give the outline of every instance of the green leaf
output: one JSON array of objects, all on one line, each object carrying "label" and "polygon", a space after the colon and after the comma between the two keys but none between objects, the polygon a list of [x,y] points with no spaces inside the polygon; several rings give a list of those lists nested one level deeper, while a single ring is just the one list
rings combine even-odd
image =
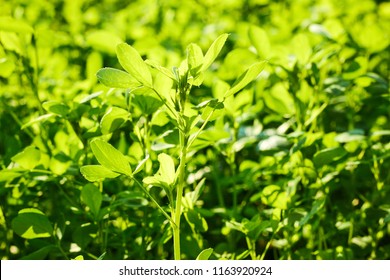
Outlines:
[{"label": "green leaf", "polygon": [[302,226],[306,224],[320,209],[322,209],[325,204],[325,200],[326,199],[322,198],[315,201],[314,202],[311,211],[305,216],[300,220],[299,225],[300,226]]},{"label": "green leaf", "polygon": [[267,107],[278,113],[283,116],[287,115],[291,115],[295,113],[294,99],[293,98],[286,88],[282,83],[276,83],[267,94],[264,95],[264,101]]},{"label": "green leaf", "polygon": [[19,211],[17,216],[12,221],[12,228],[14,232],[24,238],[29,239],[42,238],[46,238],[52,236],[53,232],[53,228],[49,220],[44,213],[37,209],[33,208],[26,208]]},{"label": "green leaf", "polygon": [[101,205],[103,197],[100,191],[95,185],[91,184],[86,184],[83,188],[81,192],[81,199],[89,208],[91,212],[95,218],[98,217],[99,212]]},{"label": "green leaf", "polygon": [[190,139],[191,139],[196,136],[197,136],[192,145],[191,148],[196,149],[201,149],[208,146],[214,145],[219,141],[223,139],[227,139],[231,136],[227,131],[221,130],[214,130],[210,129],[212,130],[207,130],[203,131],[197,135],[196,133],[191,135]]},{"label": "green leaf", "polygon": [[50,113],[48,114],[42,115],[32,119],[21,127],[22,130],[36,123],[44,122],[49,119],[55,116],[55,114]]},{"label": "green leaf", "polygon": [[131,168],[127,159],[124,155],[110,144],[100,139],[96,139],[91,142],[91,147],[94,154],[99,163],[103,166],[112,171],[129,176],[133,175],[132,174]]},{"label": "green leaf", "polygon": [[101,181],[107,178],[115,178],[119,176],[121,174],[112,171],[103,166],[99,165],[88,165],[80,167],[80,171],[85,178],[89,181],[93,182],[97,181]]},{"label": "green leaf", "polygon": [[347,154],[346,150],[342,147],[337,147],[335,148],[328,148],[320,151],[315,154],[314,153],[313,161],[314,165],[318,168],[328,164],[341,158]]},{"label": "green leaf", "polygon": [[173,158],[169,155],[164,153],[162,153],[158,155],[158,160],[160,164],[159,173],[163,181],[165,181],[168,185],[172,185],[174,183],[176,176],[175,171],[175,167]]},{"label": "green leaf", "polygon": [[118,35],[113,32],[106,30],[94,30],[88,33],[87,32],[86,44],[96,50],[100,52],[103,52],[111,54],[115,54],[115,46],[118,44],[123,42],[123,41]]},{"label": "green leaf", "polygon": [[57,101],[47,101],[43,103],[42,106],[46,111],[62,116],[66,116],[69,112],[70,108],[65,104]]},{"label": "green leaf", "polygon": [[122,124],[126,122],[129,116],[129,112],[127,110],[117,107],[111,107],[102,118],[100,124],[101,130],[103,134],[106,134],[111,133],[118,129]]},{"label": "green leaf", "polygon": [[21,20],[15,19],[11,17],[0,17],[0,30],[3,31],[13,32],[20,33],[32,33],[35,31],[34,30],[30,25],[25,22]]},{"label": "green leaf", "polygon": [[134,104],[135,104],[141,109],[142,113],[146,115],[150,115],[157,111],[163,104],[163,102],[158,99],[148,95],[140,95],[136,94],[133,99]]},{"label": "green leaf", "polygon": [[132,77],[132,76],[125,72],[117,69],[111,68],[103,68],[97,71],[97,79],[103,84],[108,87],[117,88],[134,88],[140,86],[140,83]]},{"label": "green leaf", "polygon": [[57,249],[59,248],[54,245],[47,245],[29,254],[22,257],[21,258],[20,260],[44,260],[48,254],[52,251],[59,250]]},{"label": "green leaf", "polygon": [[0,58],[0,77],[2,77],[7,78],[11,76],[15,69],[15,63],[11,60],[6,57],[2,57],[4,58]]},{"label": "green leaf", "polygon": [[282,188],[276,185],[269,185],[263,189],[261,199],[264,204],[280,209],[287,209],[287,207],[289,200],[287,193],[281,189]]},{"label": "green leaf", "polygon": [[222,34],[214,41],[206,53],[204,57],[203,66],[202,64],[201,71],[203,71],[207,70],[217,57],[225,43],[229,35],[227,34]]},{"label": "green leaf", "polygon": [[129,74],[143,85],[152,88],[152,77],[149,69],[147,65],[143,60],[137,51],[131,46],[125,43],[120,43],[122,44],[117,45],[117,56],[119,61],[122,66]]},{"label": "green leaf", "polygon": [[28,170],[32,169],[39,164],[41,156],[41,154],[40,150],[33,146],[28,146],[20,153],[19,153],[11,158],[14,162],[18,164],[23,168]]},{"label": "green leaf", "polygon": [[188,68],[191,74],[195,77],[197,76],[200,71],[203,64],[204,58],[203,53],[200,47],[192,42],[187,48],[187,56]]},{"label": "green leaf", "polygon": [[259,56],[264,59],[268,59],[271,53],[271,47],[269,39],[267,34],[265,30],[257,26],[251,26],[248,33],[250,41],[255,48]]},{"label": "green leaf", "polygon": [[242,89],[257,77],[262,71],[267,63],[267,61],[263,61],[261,62],[255,63],[247,69],[244,73],[239,76],[233,85],[225,94],[225,98],[226,98],[236,93]]},{"label": "green leaf", "polygon": [[2,170],[0,170],[0,182],[4,182],[11,181],[16,178],[21,176],[22,174],[23,173],[16,172],[12,170],[4,169]]},{"label": "green leaf", "polygon": [[208,229],[208,225],[206,221],[201,215],[199,212],[194,209],[190,209],[184,213],[184,215],[189,225],[195,230],[199,232],[206,232]]},{"label": "green leaf", "polygon": [[133,170],[133,175],[137,174],[138,172],[142,171],[142,170],[144,167],[146,163],[150,156],[149,155],[148,153],[145,158],[139,162],[134,171]]},{"label": "green leaf", "polygon": [[291,39],[291,48],[290,46],[291,51],[295,56],[298,62],[304,65],[309,62],[311,56],[313,51],[311,45],[310,46],[310,41],[308,36],[302,33],[300,33],[296,35]]},{"label": "green leaf", "polygon": [[149,65],[157,70],[161,73],[173,80],[177,80],[176,79],[174,75],[173,72],[168,69],[164,67],[159,65],[157,62],[147,59],[146,61],[145,59],[145,63]]},{"label": "green leaf", "polygon": [[207,248],[209,249],[205,249],[200,252],[196,259],[197,260],[208,260],[213,252],[213,249],[211,248]]},{"label": "green leaf", "polygon": [[90,222],[89,223],[85,223],[78,226],[72,233],[72,241],[76,243],[77,245],[83,249],[87,247],[89,245],[96,235],[99,229],[96,223]]},{"label": "green leaf", "polygon": [[112,210],[113,209],[118,208],[116,207],[137,208],[143,206],[148,205],[148,201],[142,193],[131,191],[123,191],[116,194],[115,199],[110,206]]}]

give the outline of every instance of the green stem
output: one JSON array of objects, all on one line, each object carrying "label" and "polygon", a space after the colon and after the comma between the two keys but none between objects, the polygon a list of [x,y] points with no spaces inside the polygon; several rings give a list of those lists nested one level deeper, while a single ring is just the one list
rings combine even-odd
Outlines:
[{"label": "green stem", "polygon": [[177,226],[174,221],[160,205],[154,198],[144,187],[138,180],[133,177],[132,178],[143,191],[155,204],[165,217],[169,220],[172,225],[173,228],[177,227]]},{"label": "green stem", "polygon": [[256,260],[256,253],[255,246],[255,242],[248,237],[246,237],[247,247],[248,245],[248,250],[250,254],[252,260]]},{"label": "green stem", "polygon": [[180,140],[181,148],[180,163],[178,169],[178,179],[176,197],[176,203],[175,208],[173,212],[173,220],[176,227],[173,228],[174,254],[174,260],[181,260],[180,245],[180,222],[182,211],[182,202],[183,192],[185,184],[185,170],[186,165],[188,137],[185,132],[180,132]]},{"label": "green stem", "polygon": [[268,241],[262,254],[260,257],[260,260],[264,260],[265,257],[275,236],[277,233],[283,226],[282,226],[279,224],[278,228],[274,231],[272,235],[270,240]]}]

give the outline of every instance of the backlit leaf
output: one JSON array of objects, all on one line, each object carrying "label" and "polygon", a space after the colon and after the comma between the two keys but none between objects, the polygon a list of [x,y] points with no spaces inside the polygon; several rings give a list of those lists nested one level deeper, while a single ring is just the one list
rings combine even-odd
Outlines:
[{"label": "backlit leaf", "polygon": [[140,83],[132,77],[132,76],[125,72],[117,69],[111,68],[102,68],[96,74],[99,81],[103,84],[108,87],[119,88],[132,88],[140,86]]},{"label": "backlit leaf", "polygon": [[35,31],[34,30],[30,25],[23,21],[10,17],[0,17],[0,30],[3,31],[13,32],[20,33],[32,33]]},{"label": "backlit leaf", "polygon": [[261,201],[265,204],[276,208],[283,209],[287,209],[287,207],[289,200],[287,193],[281,189],[282,188],[276,185],[269,185],[263,189]]},{"label": "backlit leaf", "polygon": [[164,153],[162,153],[158,155],[158,160],[160,164],[159,173],[161,177],[168,185],[172,185],[174,183],[176,175],[175,172],[175,167],[173,158],[169,155]]},{"label": "backlit leaf", "polygon": [[18,164],[22,167],[26,169],[32,169],[39,164],[41,156],[41,152],[38,148],[31,146],[29,146],[26,148],[20,153],[12,157],[12,161],[13,161]]},{"label": "backlit leaf", "polygon": [[94,154],[99,163],[103,166],[112,171],[130,176],[132,175],[131,166],[130,168],[129,162],[125,156],[119,151],[110,144],[100,139],[96,139],[91,142],[91,147]]},{"label": "backlit leaf", "polygon": [[122,44],[117,45],[116,52],[117,50],[117,56],[120,63],[125,70],[135,79],[145,86],[152,87],[152,77],[149,69],[147,65],[136,50],[131,46],[125,43],[120,43]]},{"label": "backlit leaf", "polygon": [[201,71],[204,71],[210,67],[210,66],[214,61],[217,57],[225,43],[229,35],[227,34],[222,34],[214,41],[206,53],[204,57],[203,66],[202,64]]},{"label": "backlit leaf", "polygon": [[247,69],[244,73],[239,76],[233,85],[225,94],[225,98],[226,98],[236,93],[242,89],[251,82],[261,73],[265,66],[267,62],[266,61],[262,61],[254,64]]},{"label": "backlit leaf", "polygon": [[201,49],[198,45],[194,44],[190,44],[187,48],[187,55],[188,67],[192,75],[195,76],[200,72],[204,60],[203,53]]},{"label": "backlit leaf", "polygon": [[210,257],[213,252],[213,249],[211,248],[207,248],[209,249],[205,249],[200,252],[196,259],[197,260],[209,260]]},{"label": "backlit leaf", "polygon": [[80,167],[80,171],[85,178],[89,181],[93,182],[97,181],[101,181],[107,178],[114,178],[119,176],[121,174],[112,171],[100,165],[88,165]]},{"label": "backlit leaf", "polygon": [[264,59],[268,59],[270,57],[271,51],[271,47],[269,39],[267,34],[265,30],[260,27],[256,26],[251,26],[249,29],[249,33],[248,33],[250,41],[255,48],[259,56]]},{"label": "backlit leaf", "polygon": [[68,113],[70,109],[66,104],[56,101],[47,101],[42,104],[42,107],[49,112],[62,116],[66,116]]},{"label": "backlit leaf", "polygon": [[149,65],[157,70],[161,73],[173,80],[177,80],[176,79],[173,73],[173,72],[166,68],[158,64],[157,62],[148,59],[144,61],[146,62],[145,63]]},{"label": "backlit leaf", "polygon": [[19,211],[18,215],[12,221],[12,228],[14,232],[24,238],[29,239],[42,238],[46,238],[52,236],[53,232],[53,228],[49,220],[45,214],[39,210],[34,208],[26,208]]},{"label": "backlit leaf", "polygon": [[103,134],[111,133],[118,129],[123,123],[125,123],[129,116],[129,112],[127,110],[117,107],[111,107],[102,118],[100,124],[101,130]]}]

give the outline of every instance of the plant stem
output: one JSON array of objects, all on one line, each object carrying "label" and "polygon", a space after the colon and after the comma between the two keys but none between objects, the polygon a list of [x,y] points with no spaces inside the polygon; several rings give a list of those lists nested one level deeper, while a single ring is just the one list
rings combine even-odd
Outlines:
[{"label": "plant stem", "polygon": [[180,142],[181,146],[180,163],[178,169],[178,180],[176,192],[176,201],[175,208],[173,212],[173,220],[176,227],[173,228],[174,255],[175,260],[181,260],[180,245],[180,222],[182,211],[182,201],[183,193],[185,182],[185,176],[187,155],[187,151],[188,137],[184,131],[180,131]]},{"label": "plant stem", "polygon": [[142,190],[155,204],[162,213],[171,223],[173,228],[177,227],[177,226],[173,220],[160,205],[154,198],[144,187],[136,178],[132,177],[132,178]]}]

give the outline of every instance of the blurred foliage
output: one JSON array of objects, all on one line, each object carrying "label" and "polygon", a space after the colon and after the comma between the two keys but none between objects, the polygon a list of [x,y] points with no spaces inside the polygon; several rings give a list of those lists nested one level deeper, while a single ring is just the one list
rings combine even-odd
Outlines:
[{"label": "blurred foliage", "polygon": [[[134,1],[52,0],[1,0],[0,17],[0,259],[72,259],[81,255],[85,259],[172,259],[171,234],[167,220],[131,180],[120,177],[90,184],[80,173],[80,166],[96,163],[88,142],[101,135],[127,157],[134,170],[150,150],[150,159],[136,176],[140,181],[160,168],[156,157],[163,152],[177,157],[178,133],[157,100],[142,90],[110,89],[97,82],[96,73],[102,67],[120,68],[115,52],[117,43],[126,42],[138,50],[142,56],[170,69],[186,57],[186,47],[191,43],[197,43],[204,52],[221,33],[230,33],[226,45],[205,76],[203,85],[192,89],[188,102],[194,109],[204,102],[220,98],[234,80],[253,63],[266,59],[269,63],[254,83],[228,98],[195,147],[198,151],[187,164],[188,173],[182,233],[182,255],[192,260],[204,249],[213,247],[213,259],[390,259],[390,253],[390,94],[389,90],[390,40],[390,5],[387,1],[319,0],[241,0],[218,1],[214,0],[142,0]],[[152,187],[149,191],[161,204],[168,206],[166,192]],[[159,87],[171,87],[165,81]]]}]

